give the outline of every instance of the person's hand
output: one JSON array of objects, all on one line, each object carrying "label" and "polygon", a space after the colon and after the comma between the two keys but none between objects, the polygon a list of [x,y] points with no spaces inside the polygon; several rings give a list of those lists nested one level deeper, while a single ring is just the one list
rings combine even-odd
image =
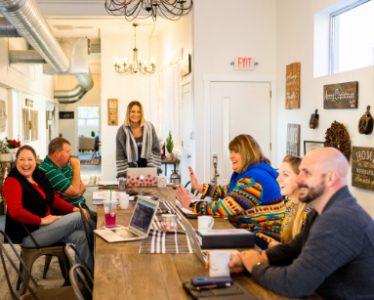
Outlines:
[{"label": "person's hand", "polygon": [[176,188],[176,194],[178,199],[184,208],[189,208],[192,201],[192,196],[188,190],[184,188],[179,185]]},{"label": "person's hand", "polygon": [[281,243],[275,240],[273,240],[269,243],[268,248],[270,248],[276,246],[280,244],[281,244]]},{"label": "person's hand", "polygon": [[80,168],[80,161],[77,157],[71,156],[70,159],[70,164],[73,169]]},{"label": "person's hand", "polygon": [[202,187],[199,183],[192,167],[190,165],[189,167],[189,173],[190,177],[191,185],[193,189],[198,191],[200,194],[202,191]]},{"label": "person's hand", "polygon": [[232,253],[229,263],[230,272],[233,273],[239,273],[243,271],[244,269],[244,268],[243,264],[241,260],[240,253],[234,253],[233,255]]},{"label": "person's hand", "polygon": [[61,216],[51,215],[47,215],[46,217],[42,218],[41,219],[41,225],[47,225],[53,223],[61,218]]},{"label": "person's hand", "polygon": [[261,257],[261,253],[255,250],[251,249],[252,250],[248,250],[241,252],[240,251],[240,255],[241,261],[246,269],[251,273],[253,269],[253,268],[258,262],[262,262],[263,258]]}]

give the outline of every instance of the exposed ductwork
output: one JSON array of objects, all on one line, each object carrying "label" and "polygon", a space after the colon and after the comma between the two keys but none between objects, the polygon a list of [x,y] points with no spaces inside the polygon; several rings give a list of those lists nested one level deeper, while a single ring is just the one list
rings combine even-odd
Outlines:
[{"label": "exposed ductwork", "polygon": [[[54,70],[57,73],[69,73],[70,63],[62,48],[52,33],[47,23],[37,8],[36,3],[32,0],[0,0],[0,11],[3,15],[14,27],[16,31],[10,31],[6,24],[1,26],[0,33],[4,30],[4,36],[11,36],[11,32],[25,38],[28,42]],[[55,91],[55,96],[60,103],[73,103],[79,101],[88,90],[92,88],[93,84],[92,77],[87,66],[87,71],[83,73],[74,74],[80,85],[69,91]],[[31,59],[27,62],[33,62]]]}]

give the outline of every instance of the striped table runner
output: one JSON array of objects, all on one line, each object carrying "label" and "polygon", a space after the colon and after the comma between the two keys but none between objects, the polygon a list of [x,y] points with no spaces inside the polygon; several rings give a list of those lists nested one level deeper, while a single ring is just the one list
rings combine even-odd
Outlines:
[{"label": "striped table runner", "polygon": [[[165,253],[193,253],[193,249],[190,242],[188,235],[185,233],[185,229],[181,221],[180,212],[176,209],[174,205],[167,201],[164,201],[159,203],[159,210],[155,217],[152,225],[152,229],[148,238],[142,241],[140,248],[140,253],[154,254]],[[178,225],[177,232],[173,233],[167,233],[161,231],[161,214],[168,213],[176,214],[177,216]]]}]

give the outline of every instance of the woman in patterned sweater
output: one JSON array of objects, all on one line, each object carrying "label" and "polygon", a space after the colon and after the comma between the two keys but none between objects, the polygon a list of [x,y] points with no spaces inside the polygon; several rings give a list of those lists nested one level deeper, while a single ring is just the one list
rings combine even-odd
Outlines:
[{"label": "woman in patterned sweater", "polygon": [[[301,162],[301,158],[296,156],[286,155],[283,160],[279,170],[279,175],[277,179],[278,184],[279,184],[282,196],[284,196],[286,200],[285,204],[286,208],[285,216],[282,225],[280,237],[281,242],[285,243],[291,240],[300,232],[302,227],[305,223],[307,214],[311,209],[310,206],[305,203],[301,203],[299,200],[299,189],[296,180],[299,173],[299,166]],[[276,246],[279,242],[273,240],[269,246]]]},{"label": "woman in patterned sweater", "polygon": [[265,248],[271,239],[279,240],[279,235],[282,222],[284,215],[284,203],[276,179],[278,174],[270,165],[269,161],[264,155],[255,139],[249,135],[242,134],[234,138],[229,144],[230,156],[233,172],[229,185],[220,186],[222,185],[199,184],[192,168],[189,168],[192,188],[202,193],[202,198],[207,196],[211,197],[213,201],[200,201],[191,203],[192,195],[186,190],[180,187],[177,188],[177,196],[179,200],[185,208],[189,207],[195,212],[207,215],[212,215],[227,216],[229,220],[235,227],[247,229],[258,234],[256,241],[259,246]]}]

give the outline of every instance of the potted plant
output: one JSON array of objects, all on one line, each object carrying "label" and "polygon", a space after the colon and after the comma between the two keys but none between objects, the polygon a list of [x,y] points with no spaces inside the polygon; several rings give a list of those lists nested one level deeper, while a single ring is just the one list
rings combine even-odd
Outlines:
[{"label": "potted plant", "polygon": [[172,136],[170,131],[169,130],[169,134],[166,140],[166,148],[170,155],[171,159],[175,158],[174,157],[173,152],[174,145]]},{"label": "potted plant", "polygon": [[95,131],[91,131],[91,137],[93,137],[94,139],[95,135]]}]

